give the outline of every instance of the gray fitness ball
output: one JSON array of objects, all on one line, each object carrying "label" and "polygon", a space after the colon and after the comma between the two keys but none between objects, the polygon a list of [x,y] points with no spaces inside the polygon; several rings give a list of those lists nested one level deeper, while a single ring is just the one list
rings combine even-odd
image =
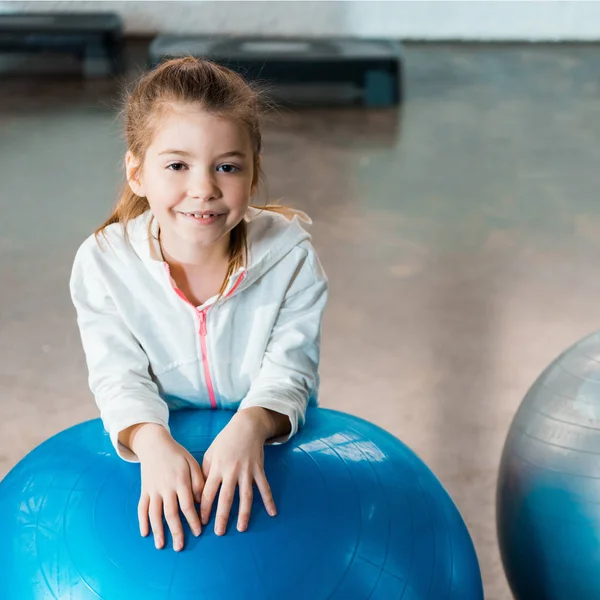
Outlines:
[{"label": "gray fitness ball", "polygon": [[513,593],[518,600],[596,600],[600,598],[600,333],[594,333],[568,349],[544,371],[526,395],[511,425],[501,461],[497,493],[497,523],[500,548],[505,569]]}]

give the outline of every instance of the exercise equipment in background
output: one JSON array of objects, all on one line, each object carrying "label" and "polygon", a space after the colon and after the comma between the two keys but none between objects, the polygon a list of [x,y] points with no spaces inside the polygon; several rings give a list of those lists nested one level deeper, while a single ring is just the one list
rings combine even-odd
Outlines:
[{"label": "exercise equipment in background", "polygon": [[526,395],[511,425],[502,456],[497,491],[497,524],[501,555],[510,585],[517,600],[598,600],[600,594],[600,333],[594,333],[565,351],[543,372]]},{"label": "exercise equipment in background", "polygon": [[165,59],[191,56],[212,60],[242,74],[246,79],[263,81],[267,87],[267,94],[280,104],[306,105],[359,104],[372,108],[394,106],[402,100],[402,59],[401,44],[392,40],[263,38],[241,37],[222,38],[167,35],[158,35],[150,45],[149,54],[150,67],[155,66]]},{"label": "exercise equipment in background", "polygon": [[113,76],[121,75],[124,70],[122,22],[120,17],[113,13],[29,13],[9,12],[0,14],[0,60],[0,65],[18,55],[47,54],[74,56],[80,61],[83,73],[86,77]]}]

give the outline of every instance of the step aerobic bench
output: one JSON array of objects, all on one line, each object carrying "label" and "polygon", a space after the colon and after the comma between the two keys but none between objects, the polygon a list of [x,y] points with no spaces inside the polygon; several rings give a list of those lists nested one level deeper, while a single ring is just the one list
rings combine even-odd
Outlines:
[{"label": "step aerobic bench", "polygon": [[228,67],[250,80],[258,80],[266,84],[268,94],[283,103],[322,105],[345,103],[358,104],[369,107],[386,107],[398,104],[402,98],[402,59],[401,46],[398,42],[390,40],[269,38],[237,37],[221,38],[197,36],[160,35],[152,41],[149,51],[149,61],[151,68],[166,59],[185,56],[191,56],[208,59]]},{"label": "step aerobic bench", "polygon": [[124,70],[122,21],[118,15],[111,13],[0,13],[0,55],[5,54],[57,53],[76,55],[81,61],[83,74],[88,77],[122,74]]}]

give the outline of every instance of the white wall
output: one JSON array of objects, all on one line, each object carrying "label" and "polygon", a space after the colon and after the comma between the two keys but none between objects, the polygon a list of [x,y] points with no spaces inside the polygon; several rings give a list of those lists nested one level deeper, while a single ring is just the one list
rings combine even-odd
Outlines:
[{"label": "white wall", "polygon": [[600,40],[600,1],[502,0],[431,0],[391,1],[371,0],[336,2],[301,0],[295,1],[256,1],[126,2],[103,1],[83,2],[53,0],[46,2],[0,2],[0,10],[17,10],[34,11],[47,10],[80,11],[113,10],[123,15],[128,33],[172,32],[176,33],[245,34],[266,35],[273,34],[314,36],[329,35],[437,40],[482,40],[589,41]]}]

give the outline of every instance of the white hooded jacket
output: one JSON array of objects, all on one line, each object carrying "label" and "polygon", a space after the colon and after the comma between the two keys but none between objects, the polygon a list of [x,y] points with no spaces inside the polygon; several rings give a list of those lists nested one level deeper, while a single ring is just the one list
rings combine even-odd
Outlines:
[{"label": "white hooded jacket", "polygon": [[105,236],[90,236],[79,248],[73,266],[70,287],[89,372],[89,383],[110,438],[122,458],[135,462],[136,456],[117,442],[119,433],[134,424],[147,421],[168,427],[169,410],[188,407],[238,410],[256,405],[287,415],[291,422],[290,439],[303,424],[307,405],[317,401],[321,322],[327,296],[327,280],[307,234],[296,216],[290,220],[274,212],[248,210],[248,265],[230,277],[225,294],[217,301],[216,296],[197,308],[188,302],[174,284],[157,242],[157,223],[149,211],[128,223],[129,242],[120,223],[105,228]]}]

